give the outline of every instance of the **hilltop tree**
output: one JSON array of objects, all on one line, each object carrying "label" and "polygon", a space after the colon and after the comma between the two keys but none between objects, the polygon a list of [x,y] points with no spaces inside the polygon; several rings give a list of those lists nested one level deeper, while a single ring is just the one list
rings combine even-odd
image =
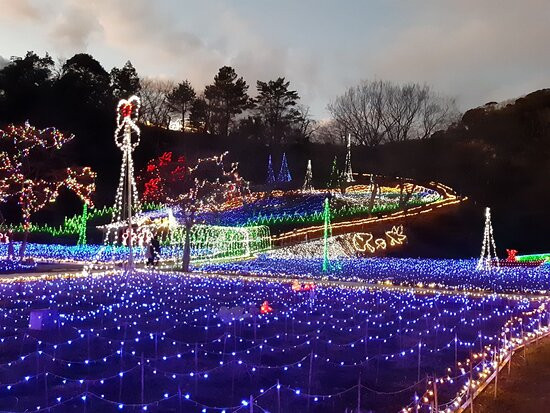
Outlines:
[{"label": "hilltop tree", "polygon": [[180,83],[170,91],[170,92],[167,96],[167,102],[171,110],[172,111],[181,115],[182,123],[182,131],[186,130],[185,129],[185,117],[191,106],[196,96],[196,94],[193,88],[188,80],[184,80],[186,81]]},{"label": "hilltop tree", "polygon": [[74,113],[79,113],[83,116],[87,116],[81,110],[92,108],[102,111],[112,106],[114,100],[111,91],[111,78],[109,74],[101,65],[98,61],[88,54],[81,53],[73,56],[64,63],[61,76],[56,83],[56,91],[58,95],[63,97],[63,101],[67,109]]},{"label": "hilltop tree", "polygon": [[133,95],[138,94],[141,89],[140,79],[139,78],[136,70],[130,61],[127,61],[124,66],[120,69],[116,67],[112,69],[110,74],[111,78],[111,86],[113,95],[116,100],[125,99]]},{"label": "hilltop tree", "polygon": [[0,70],[0,117],[16,121],[24,121],[38,103],[46,100],[49,93],[49,89],[51,85],[52,72],[54,65],[52,58],[47,54],[43,57],[29,51],[23,58],[19,57],[14,57],[9,64]]},{"label": "hilltop tree", "polygon": [[247,93],[248,86],[242,77],[238,77],[234,69],[228,66],[220,68],[214,79],[214,83],[205,87],[204,95],[211,112],[210,126],[213,132],[224,136],[228,136],[231,124],[235,116],[252,107],[253,103]]},{"label": "hilltop tree", "polygon": [[67,168],[55,167],[56,162],[60,163],[61,159],[56,159],[56,151],[73,139],[74,135],[66,135],[53,128],[39,130],[26,123],[21,126],[9,125],[5,131],[0,131],[0,201],[13,199],[18,202],[21,209],[23,226],[25,230],[24,240],[20,250],[20,256],[23,257],[33,214],[54,202],[62,188],[70,189],[85,202],[91,206],[91,196],[95,189],[95,173],[88,167],[71,167]]},{"label": "hilltop tree", "polygon": [[257,81],[257,86],[258,96],[255,100],[256,106],[256,111],[264,126],[264,132],[267,136],[270,143],[278,143],[282,141],[284,137],[290,134],[294,128],[299,131],[299,124],[302,119],[300,111],[296,107],[300,98],[297,92],[289,89],[290,82],[286,81],[284,77],[281,77],[267,82]]},{"label": "hilltop tree", "polygon": [[173,81],[154,78],[145,78],[141,80],[141,90],[140,94],[142,107],[141,105],[140,117],[142,121],[157,126],[167,128],[170,122],[170,108],[167,97],[170,92],[174,89],[175,85]]},{"label": "hilltop tree", "polygon": [[205,133],[208,131],[209,127],[208,105],[206,101],[203,97],[198,97],[193,100],[191,105],[189,119],[191,128],[195,131]]}]

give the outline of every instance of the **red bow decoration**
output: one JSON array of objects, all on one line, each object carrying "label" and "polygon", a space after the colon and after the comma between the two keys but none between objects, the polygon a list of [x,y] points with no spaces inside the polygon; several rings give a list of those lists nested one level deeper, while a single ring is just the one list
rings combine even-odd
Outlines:
[{"label": "red bow decoration", "polygon": [[263,314],[271,313],[273,310],[271,306],[270,307],[268,300],[264,301],[260,307],[260,313]]}]

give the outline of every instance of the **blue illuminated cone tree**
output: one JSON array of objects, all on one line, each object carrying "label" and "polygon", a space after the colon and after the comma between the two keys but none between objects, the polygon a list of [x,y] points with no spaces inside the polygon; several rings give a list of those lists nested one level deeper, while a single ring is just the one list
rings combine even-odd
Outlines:
[{"label": "blue illuminated cone tree", "polygon": [[282,161],[281,166],[278,177],[277,178],[277,182],[283,183],[290,182],[292,179],[288,166],[286,155],[286,153],[283,153]]},{"label": "blue illuminated cone tree", "polygon": [[275,177],[272,162],[272,157],[273,156],[269,155],[268,164],[267,180],[267,184],[271,184],[275,183],[276,180]]}]

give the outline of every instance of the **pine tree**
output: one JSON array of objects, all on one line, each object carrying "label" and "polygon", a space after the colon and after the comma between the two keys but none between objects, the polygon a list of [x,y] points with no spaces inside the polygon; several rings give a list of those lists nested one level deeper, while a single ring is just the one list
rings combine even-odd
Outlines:
[{"label": "pine tree", "polygon": [[181,128],[183,132],[185,129],[185,118],[186,114],[190,111],[192,104],[196,96],[195,90],[194,90],[189,81],[185,80],[186,81],[180,83],[175,87],[171,91],[166,98],[171,111],[178,114],[182,118]]}]

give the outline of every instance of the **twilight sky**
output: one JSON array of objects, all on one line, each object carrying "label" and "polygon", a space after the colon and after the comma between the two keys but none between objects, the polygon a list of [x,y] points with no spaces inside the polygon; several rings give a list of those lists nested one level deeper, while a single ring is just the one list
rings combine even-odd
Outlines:
[{"label": "twilight sky", "polygon": [[167,77],[179,81],[187,78],[198,90],[210,82],[220,66],[231,65],[251,85],[250,92],[255,93],[255,81],[285,76],[302,97],[302,102],[311,107],[312,113],[317,119],[327,117],[326,104],[346,88],[364,79],[387,79],[399,82],[415,81],[429,84],[441,92],[456,96],[461,109],[515,97],[540,88],[550,87],[550,1],[545,0],[282,0],[34,0],[0,0],[0,61],[33,50],[41,54],[48,50],[53,57],[69,58],[76,52],[89,52],[108,70],[130,59],[141,75]]}]

